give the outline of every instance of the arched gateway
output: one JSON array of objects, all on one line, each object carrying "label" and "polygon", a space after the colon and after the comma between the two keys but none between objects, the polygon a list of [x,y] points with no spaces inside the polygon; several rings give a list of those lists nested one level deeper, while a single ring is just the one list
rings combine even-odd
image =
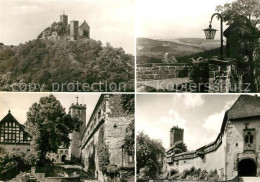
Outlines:
[{"label": "arched gateway", "polygon": [[65,161],[67,157],[66,155],[63,155],[61,159],[61,162],[65,162]]},{"label": "arched gateway", "polygon": [[241,160],[238,164],[238,175],[241,176],[256,176],[257,172],[257,166],[254,160],[250,159],[245,159]]}]

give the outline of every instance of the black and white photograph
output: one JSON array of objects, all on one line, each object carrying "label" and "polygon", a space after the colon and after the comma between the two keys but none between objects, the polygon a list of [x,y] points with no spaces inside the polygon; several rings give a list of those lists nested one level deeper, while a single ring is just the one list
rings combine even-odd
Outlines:
[{"label": "black and white photograph", "polygon": [[135,87],[134,82],[135,77],[134,60],[135,45],[134,22],[134,0],[126,0],[122,1],[118,0],[43,0],[0,0],[0,91],[29,92],[43,91],[60,92],[133,92]]},{"label": "black and white photograph", "polygon": [[260,0],[28,0],[0,0],[0,182],[164,182],[260,182]]},{"label": "black and white photograph", "polygon": [[1,92],[0,98],[0,180],[14,182],[69,182],[73,181],[78,182],[135,182],[135,124],[134,116],[135,108],[135,94],[90,94],[82,93],[78,94],[74,93],[5,93]]},{"label": "black and white photograph", "polygon": [[175,92],[232,93],[258,93],[260,89],[259,85],[260,81],[260,72],[259,68],[260,56],[260,4],[259,0],[212,0],[208,1],[202,0],[184,0],[180,1],[172,0],[136,0],[136,64],[137,92]]},{"label": "black and white photograph", "polygon": [[260,109],[260,97],[257,95],[241,95],[185,94],[138,94],[136,99],[136,155],[137,181],[143,182],[164,181],[180,182],[185,181],[193,182],[191,181],[204,182],[208,181],[235,182],[258,182],[260,173]]}]

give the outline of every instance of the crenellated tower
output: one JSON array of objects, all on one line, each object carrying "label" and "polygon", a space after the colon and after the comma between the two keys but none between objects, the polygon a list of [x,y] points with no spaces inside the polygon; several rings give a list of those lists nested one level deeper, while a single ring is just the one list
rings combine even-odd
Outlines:
[{"label": "crenellated tower", "polygon": [[80,148],[84,132],[84,130],[86,126],[86,107],[85,103],[84,105],[78,103],[78,99],[79,97],[77,95],[77,101],[75,105],[73,102],[69,109],[69,113],[70,113],[72,117],[79,117],[79,118],[82,122],[82,124],[79,132],[73,132],[71,135],[70,133],[71,142],[69,151],[69,155],[78,158],[80,157]]},{"label": "crenellated tower", "polygon": [[184,129],[180,128],[177,126],[173,126],[170,130],[170,147],[172,147],[175,143],[179,141],[183,141],[184,133]]},{"label": "crenellated tower", "polygon": [[68,16],[67,14],[66,16],[64,12],[61,16],[60,14],[60,22],[63,23],[66,27],[68,24]]}]

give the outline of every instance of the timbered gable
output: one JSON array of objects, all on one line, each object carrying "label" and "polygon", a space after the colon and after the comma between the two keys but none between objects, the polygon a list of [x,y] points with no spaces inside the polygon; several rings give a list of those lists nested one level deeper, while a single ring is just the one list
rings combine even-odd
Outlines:
[{"label": "timbered gable", "polygon": [[31,140],[31,136],[25,131],[24,126],[17,121],[13,116],[10,111],[9,112],[0,122],[0,143],[3,144],[29,144]]}]

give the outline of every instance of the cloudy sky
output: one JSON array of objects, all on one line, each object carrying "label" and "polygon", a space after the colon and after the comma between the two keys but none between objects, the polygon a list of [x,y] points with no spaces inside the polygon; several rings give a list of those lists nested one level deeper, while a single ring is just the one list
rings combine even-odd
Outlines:
[{"label": "cloudy sky", "polygon": [[7,45],[16,45],[36,38],[40,33],[44,29],[51,25],[54,21],[58,22],[60,15],[64,11],[69,15],[69,20],[77,20],[82,23],[85,19],[89,23],[91,30],[90,34],[91,38],[102,41],[103,43],[110,42],[113,47],[122,47],[128,53],[134,53],[134,0],[66,0],[0,0],[0,41]]},{"label": "cloudy sky", "polygon": [[163,142],[163,146],[167,149],[170,144],[170,128],[175,125],[184,128],[184,144],[185,142],[189,150],[194,150],[215,140],[220,131],[221,125],[223,120],[224,112],[229,109],[238,97],[238,95],[231,94],[227,95],[196,94],[142,94],[137,94],[136,131],[138,132],[143,131],[154,139],[159,139]]},{"label": "cloudy sky", "polygon": [[[205,38],[204,33],[201,29],[208,28],[210,19],[212,14],[215,13],[215,9],[217,5],[223,5],[228,2],[232,2],[232,0],[136,0],[136,33],[137,37],[158,38]],[[220,29],[220,21],[215,17],[212,24],[213,28]],[[216,34],[216,39],[219,39],[219,33]]]},{"label": "cloudy sky", "polygon": [[[38,102],[39,102],[40,97],[42,97],[50,95],[50,93],[23,93],[1,92],[0,95],[0,122],[6,114],[7,114],[9,109],[10,109],[13,116],[22,124],[26,123],[26,114],[33,103]],[[79,104],[86,104],[87,108],[86,119],[87,122],[100,96],[100,94],[94,93],[53,93],[54,96],[60,101],[62,105],[66,110],[67,114],[72,103],[76,103],[76,99],[77,95],[80,99],[78,100]]]}]

